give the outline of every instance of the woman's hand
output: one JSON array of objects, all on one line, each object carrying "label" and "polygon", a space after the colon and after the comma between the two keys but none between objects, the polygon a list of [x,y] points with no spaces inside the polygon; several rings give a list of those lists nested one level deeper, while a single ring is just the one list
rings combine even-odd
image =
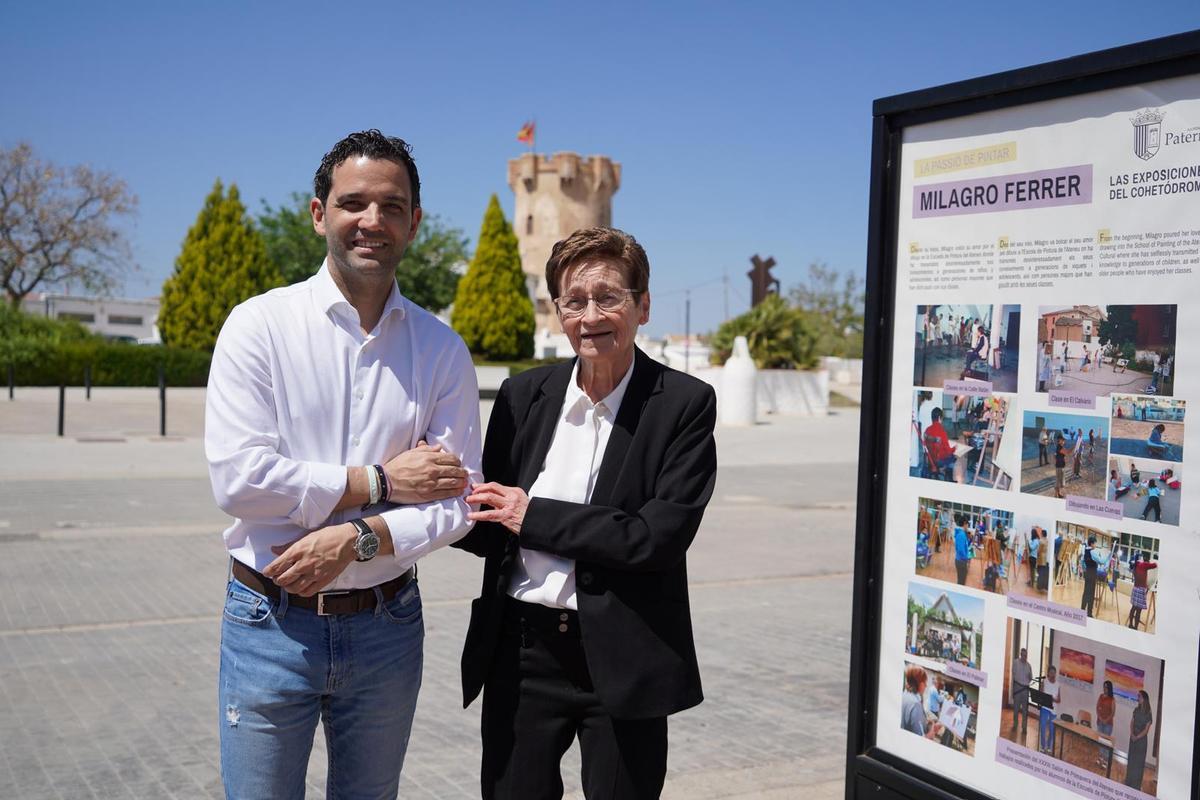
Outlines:
[{"label": "woman's hand", "polygon": [[468,518],[474,521],[498,522],[513,533],[519,535],[529,501],[529,497],[524,490],[518,487],[509,487],[493,482],[472,485],[472,493],[465,499],[469,504],[490,505],[490,509],[469,512]]}]

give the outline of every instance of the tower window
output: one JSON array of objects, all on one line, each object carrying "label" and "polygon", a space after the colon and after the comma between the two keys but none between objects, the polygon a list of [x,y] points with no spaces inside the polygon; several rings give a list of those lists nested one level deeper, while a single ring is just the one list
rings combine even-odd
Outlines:
[{"label": "tower window", "polygon": [[533,233],[533,227],[534,223],[532,215],[528,215],[526,219],[526,234],[529,235]]}]

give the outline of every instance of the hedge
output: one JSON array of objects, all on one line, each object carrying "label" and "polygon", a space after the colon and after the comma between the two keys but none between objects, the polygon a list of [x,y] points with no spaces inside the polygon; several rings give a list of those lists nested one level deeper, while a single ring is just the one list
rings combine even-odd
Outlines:
[{"label": "hedge", "polygon": [[[83,385],[86,366],[91,365],[91,381],[93,386],[157,386],[159,366],[165,367],[166,385],[176,387],[201,387],[206,385],[211,358],[210,353],[162,346],[142,345],[91,340],[54,342],[41,338],[19,336],[0,341],[0,368],[14,367],[15,384],[23,386]],[[0,380],[8,380],[5,374]]]}]

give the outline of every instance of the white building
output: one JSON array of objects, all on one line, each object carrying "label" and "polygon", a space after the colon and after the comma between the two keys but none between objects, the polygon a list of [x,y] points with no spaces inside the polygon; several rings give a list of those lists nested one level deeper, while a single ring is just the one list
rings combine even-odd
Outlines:
[{"label": "white building", "polygon": [[157,325],[159,302],[158,298],[142,299],[105,298],[77,296],[53,293],[32,293],[22,301],[22,310],[29,314],[55,319],[74,320],[81,323],[90,331],[111,340],[158,344],[162,342]]}]

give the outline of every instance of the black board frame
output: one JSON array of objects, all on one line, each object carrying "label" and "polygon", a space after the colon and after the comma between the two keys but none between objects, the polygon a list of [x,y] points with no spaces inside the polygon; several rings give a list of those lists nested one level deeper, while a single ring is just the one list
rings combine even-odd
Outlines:
[{"label": "black board frame", "polygon": [[[891,394],[901,142],[906,127],[983,112],[1200,73],[1200,30],[1184,33],[876,100],[873,105],[866,285],[864,355],[858,481],[845,798],[851,800],[997,800],[875,746],[880,644],[881,598],[887,488],[889,408]],[[1191,800],[1200,800],[1200,716],[1196,714]]]}]

